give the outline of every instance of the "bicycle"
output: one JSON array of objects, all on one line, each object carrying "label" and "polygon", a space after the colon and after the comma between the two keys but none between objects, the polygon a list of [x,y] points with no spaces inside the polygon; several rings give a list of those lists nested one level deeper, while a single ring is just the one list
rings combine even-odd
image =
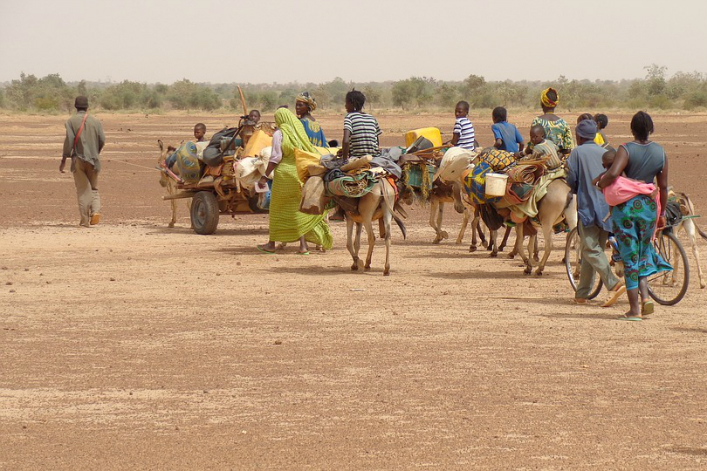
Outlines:
[{"label": "bicycle", "polygon": [[[673,270],[654,274],[648,277],[649,296],[662,305],[674,305],[682,300],[687,291],[689,283],[689,262],[684,248],[673,232],[674,225],[661,228],[653,241],[654,247],[659,255],[672,266]],[[577,228],[573,228],[567,236],[567,242],[565,250],[565,259],[566,271],[572,288],[576,290],[579,278],[581,259],[581,252],[578,235]],[[618,255],[618,247],[611,245],[611,259],[616,273],[619,278],[623,277],[623,266]],[[592,283],[593,288],[590,292],[589,299],[595,298],[601,291],[603,284],[600,278],[594,273]]]}]

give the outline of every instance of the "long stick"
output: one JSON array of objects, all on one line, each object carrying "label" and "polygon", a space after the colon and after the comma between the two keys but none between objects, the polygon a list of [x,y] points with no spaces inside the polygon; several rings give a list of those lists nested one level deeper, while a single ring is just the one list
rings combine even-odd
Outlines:
[{"label": "long stick", "polygon": [[240,86],[237,86],[239,93],[243,110],[243,116],[244,116],[248,115],[248,111],[247,109],[245,100],[244,95]]},{"label": "long stick", "polygon": [[170,200],[181,199],[190,198],[194,196],[197,192],[193,192],[192,191],[188,192],[182,192],[171,195],[166,195],[162,196],[163,201],[164,200]]}]

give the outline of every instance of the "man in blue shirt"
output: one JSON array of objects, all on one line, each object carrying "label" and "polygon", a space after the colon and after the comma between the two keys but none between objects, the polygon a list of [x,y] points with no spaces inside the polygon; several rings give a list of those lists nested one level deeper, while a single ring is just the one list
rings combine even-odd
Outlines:
[{"label": "man in blue shirt", "polygon": [[593,142],[597,132],[596,123],[592,120],[583,120],[576,126],[576,137],[578,145],[571,153],[567,162],[568,171],[567,182],[577,199],[578,215],[578,230],[581,246],[581,260],[580,277],[574,300],[578,304],[586,304],[591,288],[591,282],[595,272],[599,275],[604,285],[610,288],[609,297],[602,307],[611,307],[626,290],[624,283],[615,276],[608,262],[604,249],[611,227],[606,218],[609,212],[609,207],[600,191],[591,182],[603,172],[602,159],[605,149]]},{"label": "man in blue shirt", "polygon": [[524,145],[523,137],[514,125],[507,122],[507,110],[503,107],[496,107],[492,112],[492,117],[493,121],[492,130],[495,140],[494,147],[513,153],[523,151]]}]

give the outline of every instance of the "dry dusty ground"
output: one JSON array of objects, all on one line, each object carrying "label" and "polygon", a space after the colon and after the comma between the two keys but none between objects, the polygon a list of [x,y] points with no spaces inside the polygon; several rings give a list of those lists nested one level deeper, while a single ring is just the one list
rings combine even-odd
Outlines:
[{"label": "dry dusty ground", "polygon": [[[333,226],[336,247],[328,253],[296,256],[292,247],[277,255],[261,255],[253,247],[267,239],[267,215],[224,216],[215,236],[198,236],[189,231],[186,206],[180,203],[180,219],[175,229],[167,229],[168,204],[161,201],[155,166],[157,138],[175,141],[190,137],[192,124],[203,120],[211,132],[234,120],[228,116],[101,115],[108,138],[100,184],[104,207],[104,224],[91,230],[79,230],[72,177],[57,173],[65,117],[0,116],[0,195],[3,209],[0,224],[0,469],[704,469],[707,463],[707,321],[704,291],[700,291],[695,277],[686,298],[674,308],[661,308],[648,322],[628,323],[613,320],[628,307],[625,299],[611,309],[569,305],[572,293],[555,252],[545,277],[524,277],[516,261],[493,259],[449,242],[433,247],[424,208],[413,209],[407,242],[395,233],[391,278],[382,276],[382,250],[376,250],[372,273],[352,274],[341,222]],[[699,210],[707,211],[702,158],[707,115],[656,115],[656,141],[665,144],[671,158],[671,183],[692,196]],[[399,144],[401,131],[430,124],[451,132],[451,115],[406,116],[378,114],[388,145]],[[612,116],[608,134],[613,142],[627,140],[629,114]],[[472,116],[482,143],[490,143],[490,116]],[[340,129],[341,116],[321,117],[325,130]],[[532,114],[510,119],[526,130]],[[452,234],[460,219],[454,214],[447,226]]]}]

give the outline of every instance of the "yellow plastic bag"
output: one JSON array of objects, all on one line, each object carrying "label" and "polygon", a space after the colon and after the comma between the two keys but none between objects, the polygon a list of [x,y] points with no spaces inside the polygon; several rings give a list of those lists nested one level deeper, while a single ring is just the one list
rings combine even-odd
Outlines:
[{"label": "yellow plastic bag", "polygon": [[335,155],[339,148],[331,148],[315,147],[318,153],[309,153],[295,148],[295,158],[297,171],[300,181],[304,182],[310,175],[308,170],[308,166],[313,164],[318,166],[322,155],[334,154]]}]

